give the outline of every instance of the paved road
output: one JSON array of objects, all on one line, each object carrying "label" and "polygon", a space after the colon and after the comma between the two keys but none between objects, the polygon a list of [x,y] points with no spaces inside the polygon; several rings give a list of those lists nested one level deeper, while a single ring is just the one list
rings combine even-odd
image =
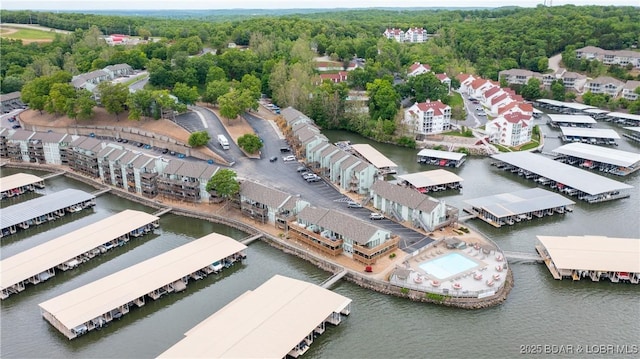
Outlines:
[{"label": "paved road", "polygon": [[554,71],[555,72],[559,70],[560,68],[560,62],[562,58],[562,54],[556,54],[548,59],[548,68]]}]

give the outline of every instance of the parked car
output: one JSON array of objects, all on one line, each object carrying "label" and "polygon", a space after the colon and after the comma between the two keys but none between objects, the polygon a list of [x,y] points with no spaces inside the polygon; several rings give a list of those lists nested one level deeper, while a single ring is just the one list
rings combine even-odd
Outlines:
[{"label": "parked car", "polygon": [[285,156],[282,158],[284,162],[296,161],[296,157],[292,155],[288,155],[290,156]]},{"label": "parked car", "polygon": [[291,148],[289,147],[281,147],[280,150],[281,153],[284,153],[291,152]]},{"label": "parked car", "polygon": [[276,162],[278,158],[277,156],[273,156],[269,158],[269,161],[272,162]]},{"label": "parked car", "polygon": [[304,166],[300,166],[295,170],[298,172],[304,172],[308,169]]},{"label": "parked car", "polygon": [[381,220],[385,218],[382,214],[376,212],[372,212],[369,217],[372,220]]},{"label": "parked car", "polygon": [[166,148],[162,150],[162,154],[166,154],[170,151]]},{"label": "parked car", "polygon": [[16,124],[12,126],[13,129],[17,129],[22,127],[21,126],[20,124]]},{"label": "parked car", "polygon": [[7,120],[10,122],[15,122],[16,120],[16,118],[14,117],[12,117]]},{"label": "parked car", "polygon": [[320,177],[314,174],[313,174],[305,179],[307,180],[305,181],[310,182],[316,182],[320,181]]},{"label": "parked car", "polygon": [[353,201],[349,201],[348,203],[347,201],[347,207],[350,208],[362,208],[362,205],[359,203]]},{"label": "parked car", "polygon": [[316,176],[318,176],[313,173],[307,172],[306,172],[302,174],[303,179],[305,179],[305,180],[309,178],[311,178]]}]

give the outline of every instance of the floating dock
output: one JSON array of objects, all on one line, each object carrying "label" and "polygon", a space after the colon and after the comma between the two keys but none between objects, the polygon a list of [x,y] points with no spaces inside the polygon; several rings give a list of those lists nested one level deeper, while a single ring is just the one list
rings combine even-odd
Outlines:
[{"label": "floating dock", "polygon": [[572,102],[565,102],[549,99],[537,99],[536,102],[536,106],[541,108],[548,109],[565,114],[580,114],[584,113],[588,110],[593,109],[597,109],[597,107],[578,103]]},{"label": "floating dock", "polygon": [[368,144],[352,144],[350,147],[353,151],[355,155],[365,160],[370,163],[379,170],[382,174],[393,174],[397,172],[397,164],[392,161],[372,146]]},{"label": "floating dock", "polygon": [[115,215],[22,252],[6,259],[0,261],[0,299],[6,299],[10,295],[23,291],[28,284],[36,285],[56,275],[56,269],[64,271],[74,268],[111,249],[125,244],[132,238],[136,238],[152,231],[159,226],[159,218],[144,212],[129,210],[125,210]]},{"label": "floating dock", "polygon": [[631,140],[636,142],[640,142],[640,127],[624,127],[624,129],[628,131],[627,133],[623,133],[623,136]]},{"label": "floating dock", "polygon": [[553,114],[549,114],[550,121],[548,123],[552,128],[565,127],[592,128],[596,124],[596,120],[589,116],[585,115],[573,115]]},{"label": "floating dock", "polygon": [[254,290],[246,292],[187,332],[184,338],[159,356],[161,358],[271,358],[298,357],[306,352],[316,336],[324,333],[326,322],[336,326],[341,323],[342,315],[348,315],[350,311],[351,299],[310,283],[278,275],[276,275]]},{"label": "floating dock", "polygon": [[215,233],[206,236],[78,288],[39,304],[43,317],[52,325],[69,339],[73,339],[103,325],[128,313],[133,306],[140,307],[144,305],[147,298],[158,299],[165,294],[185,290],[189,280],[196,280],[221,270],[244,258],[244,251],[247,247],[231,238]]},{"label": "floating dock", "polygon": [[462,178],[451,172],[441,169],[426,171],[415,173],[396,176],[401,185],[407,185],[422,193],[436,192],[453,189],[462,189]]},{"label": "floating dock", "polygon": [[555,279],[571,278],[576,281],[585,278],[589,278],[593,281],[599,281],[603,279],[608,279],[612,282],[625,282],[636,284],[640,283],[640,238],[617,238],[601,236],[569,236],[565,237],[551,236],[537,236],[540,243],[536,248]]},{"label": "floating dock", "polygon": [[558,147],[552,151],[557,154],[556,161],[584,168],[621,176],[625,176],[634,172],[640,169],[640,154],[592,145],[580,143],[572,143]]},{"label": "floating dock", "polygon": [[498,228],[504,225],[512,225],[519,222],[552,215],[556,213],[561,214],[568,212],[572,212],[572,206],[576,203],[554,192],[538,188],[537,188],[483,197],[464,201],[472,206],[464,211],[474,214],[480,219]]},{"label": "floating dock", "polygon": [[27,229],[33,225],[38,225],[46,222],[51,221],[63,216],[67,213],[72,213],[80,211],[86,208],[95,206],[95,196],[86,192],[74,189],[66,189],[61,191],[4,208],[0,217],[0,223],[1,229],[0,238],[16,233],[18,229]]},{"label": "floating dock", "polygon": [[462,153],[429,149],[423,149],[417,153],[417,162],[422,164],[426,164],[444,167],[460,167],[464,163],[466,158],[466,154]]},{"label": "floating dock", "polygon": [[603,145],[619,145],[614,141],[621,138],[614,129],[587,128],[569,127],[560,127],[562,134],[561,139],[565,142],[578,142]]},{"label": "floating dock", "polygon": [[552,189],[590,203],[595,203],[629,197],[628,191],[632,186],[556,161],[550,158],[528,152],[511,152],[498,154],[491,156],[498,161],[491,164],[494,166],[534,181],[539,184],[548,186]]},{"label": "floating dock", "polygon": [[606,115],[607,119],[611,120],[611,121],[622,125],[633,126],[640,126],[640,115],[626,113],[616,112],[611,112]]},{"label": "floating dock", "polygon": [[44,179],[31,174],[21,173],[10,175],[10,176],[0,178],[0,186],[1,198],[4,199],[10,198],[21,195],[27,192],[31,192],[45,188]]}]

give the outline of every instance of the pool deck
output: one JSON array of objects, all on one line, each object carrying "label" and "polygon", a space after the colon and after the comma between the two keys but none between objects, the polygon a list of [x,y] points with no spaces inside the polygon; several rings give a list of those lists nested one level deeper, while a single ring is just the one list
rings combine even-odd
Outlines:
[{"label": "pool deck", "polygon": [[[485,249],[478,243],[467,243],[466,248],[456,249],[449,249],[444,243],[438,242],[415,255],[405,262],[406,267],[410,272],[406,280],[407,284],[419,290],[447,294],[454,296],[472,296],[479,293],[495,291],[502,285],[508,270],[508,265],[503,253],[499,250],[493,249],[489,250]],[[451,253],[457,253],[478,263],[478,265],[464,271],[455,273],[445,278],[438,278],[425,272],[420,265],[446,256]]]}]

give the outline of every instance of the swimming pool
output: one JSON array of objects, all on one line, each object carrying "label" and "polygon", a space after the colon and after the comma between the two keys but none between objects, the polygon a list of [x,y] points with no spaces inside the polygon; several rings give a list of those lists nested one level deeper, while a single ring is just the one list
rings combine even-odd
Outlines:
[{"label": "swimming pool", "polygon": [[479,265],[477,262],[465,256],[458,253],[451,253],[420,264],[419,267],[428,274],[442,280],[453,276],[457,274],[468,270]]}]

